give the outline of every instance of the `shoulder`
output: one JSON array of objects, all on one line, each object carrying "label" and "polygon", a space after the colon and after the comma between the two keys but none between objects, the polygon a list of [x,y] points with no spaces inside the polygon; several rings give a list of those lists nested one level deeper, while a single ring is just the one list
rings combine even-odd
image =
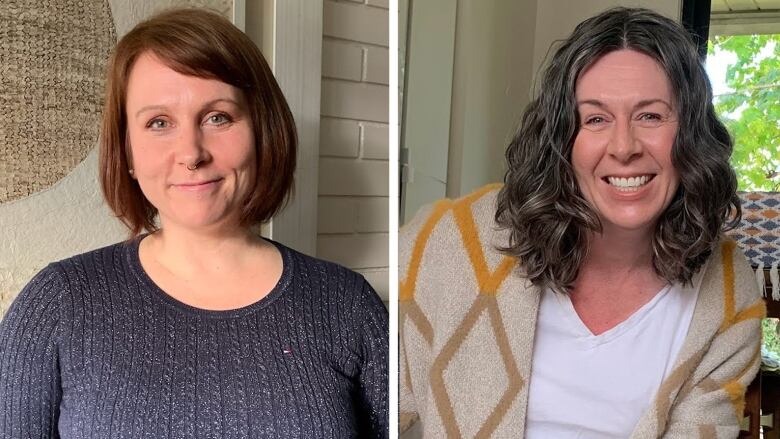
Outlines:
[{"label": "shoulder", "polygon": [[362,275],[337,263],[329,261],[308,255],[277,242],[273,242],[282,253],[284,263],[292,266],[292,274],[296,276],[302,276],[310,281],[325,282],[330,286],[343,287],[354,285],[366,282]]},{"label": "shoulder", "polygon": [[108,286],[126,286],[134,276],[129,257],[137,247],[136,240],[130,240],[95,249],[54,262],[52,266],[57,268],[62,274],[63,280],[68,286],[67,290],[72,299],[69,303],[73,305],[77,304],[81,307],[92,305],[94,297],[120,293],[121,288],[108,288]]},{"label": "shoulder", "polygon": [[[387,309],[376,292],[362,275],[339,264],[310,256],[275,242],[283,255],[284,263],[291,266],[284,271],[290,274],[288,290],[291,294],[289,304],[295,303],[316,312],[309,313],[309,317],[317,319],[321,318],[330,323],[329,327],[335,330],[334,336],[344,346],[359,357],[363,345],[378,340],[386,346],[387,342],[389,319]],[[349,327],[351,331],[340,331],[343,326]]]},{"label": "shoulder", "polygon": [[53,263],[66,273],[71,272],[76,269],[82,269],[85,267],[96,267],[111,266],[116,267],[118,262],[123,265],[127,263],[127,258],[135,247],[137,250],[137,241],[141,238],[137,238],[120,242],[92,250],[63,259]]},{"label": "shoulder", "polygon": [[502,184],[491,184],[483,187],[459,199],[443,199],[421,208],[413,218],[400,229],[399,236],[399,260],[402,274],[409,270],[410,265],[419,265],[428,248],[444,249],[467,246],[490,247],[496,244],[503,244],[504,235],[500,233],[494,219],[496,208],[496,199]]},{"label": "shoulder", "polygon": [[716,246],[707,263],[703,281],[719,288],[710,288],[709,291],[716,291],[723,296],[722,302],[726,313],[733,312],[737,313],[750,307],[754,307],[758,311],[765,312],[764,304],[761,298],[761,293],[755,274],[743,252],[735,241],[724,236]]},{"label": "shoulder", "polygon": [[58,302],[63,290],[68,287],[63,271],[55,262],[48,265],[36,274],[31,279],[17,296],[6,315],[8,318],[17,313],[25,313],[28,308],[57,306],[54,302]]},{"label": "shoulder", "polygon": [[[755,341],[760,338],[760,321],[766,314],[766,306],[763,300],[753,271],[736,242],[727,238],[722,238],[714,248],[706,263],[693,279],[693,287],[698,290],[698,297],[688,337],[696,349],[703,349],[705,343],[712,343],[716,340],[725,346],[719,352],[731,351],[744,345],[755,346]],[[716,355],[718,350],[709,349]],[[694,352],[689,348],[688,353]]]},{"label": "shoulder", "polygon": [[72,256],[49,264],[36,274],[18,294],[9,310],[9,315],[14,309],[19,310],[34,302],[49,301],[50,305],[54,305],[54,301],[60,302],[64,294],[73,294],[83,290],[85,284],[95,277],[95,273],[105,273],[108,265],[115,266],[114,260],[121,254],[125,254],[127,243],[119,243],[109,246]]},{"label": "shoulder", "polygon": [[51,339],[50,335],[55,334],[60,324],[63,296],[69,290],[69,286],[61,269],[55,264],[50,264],[34,276],[16,297],[5,315],[0,315],[0,366],[3,361],[3,351],[9,347],[15,340],[26,340],[30,343],[37,343],[39,338]]},{"label": "shoulder", "polygon": [[323,300],[341,307],[346,305],[354,310],[361,310],[369,309],[373,312],[386,311],[384,305],[375,290],[361,274],[334,262],[328,261],[307,255],[277,242],[275,243],[282,253],[284,263],[290,265],[289,271],[294,289],[300,292],[316,293]]},{"label": "shoulder", "polygon": [[439,201],[421,210],[416,217],[405,226],[399,237],[399,303],[418,307],[429,319],[446,321],[445,326],[457,319],[457,315],[469,307],[476,294],[499,294],[503,291],[523,292],[529,287],[516,258],[505,254],[499,249],[507,245],[509,233],[495,222],[496,202],[501,185],[489,185],[459,199]]}]

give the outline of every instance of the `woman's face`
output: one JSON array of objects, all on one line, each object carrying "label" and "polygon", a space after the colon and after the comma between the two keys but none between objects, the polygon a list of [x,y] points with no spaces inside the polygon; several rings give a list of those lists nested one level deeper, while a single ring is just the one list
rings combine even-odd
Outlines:
[{"label": "woman's face", "polygon": [[135,61],[129,76],[126,101],[127,127],[134,174],[145,196],[159,211],[161,226],[166,227],[181,227],[197,230],[237,226],[240,208],[255,184],[256,172],[254,138],[250,112],[242,92],[237,88],[217,80],[184,75],[171,69],[150,53],[144,53]]},{"label": "woman's face", "polygon": [[651,57],[632,50],[619,50],[604,55],[582,73],[576,83],[576,98],[580,124],[573,146],[572,162],[579,188],[587,201],[594,207],[602,222],[605,234],[611,231],[634,231],[651,234],[659,217],[673,199],[679,184],[678,174],[672,164],[671,153],[678,129],[678,120],[671,85],[662,67]]}]

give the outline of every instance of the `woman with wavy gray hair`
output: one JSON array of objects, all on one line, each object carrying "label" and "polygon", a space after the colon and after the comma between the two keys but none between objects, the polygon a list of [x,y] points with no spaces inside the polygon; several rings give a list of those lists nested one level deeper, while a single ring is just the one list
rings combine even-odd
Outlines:
[{"label": "woman with wavy gray hair", "polygon": [[759,320],[766,313],[745,258],[721,232],[740,218],[735,175],[728,162],[733,147],[729,135],[713,111],[711,87],[689,36],[680,25],[647,9],[614,8],[582,22],[558,49],[542,77],[540,92],[526,110],[518,133],[507,149],[508,169],[503,187],[490,186],[456,201],[443,200],[422,211],[402,232],[400,242],[401,276],[401,429],[421,420],[424,435],[547,438],[737,437],[743,410],[745,390],[759,367]]}]

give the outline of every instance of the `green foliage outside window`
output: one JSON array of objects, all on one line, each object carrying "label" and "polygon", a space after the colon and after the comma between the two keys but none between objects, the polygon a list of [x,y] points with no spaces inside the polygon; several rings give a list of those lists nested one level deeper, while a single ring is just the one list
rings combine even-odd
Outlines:
[{"label": "green foliage outside window", "polygon": [[721,51],[731,52],[736,55],[737,61],[727,67],[726,84],[733,91],[715,96],[714,103],[717,112],[729,130],[735,142],[732,164],[738,175],[739,189],[747,191],[780,191],[780,34],[772,35],[752,35],[720,36],[712,37],[708,44],[708,57]]},{"label": "green foliage outside window", "polygon": [[780,371],[780,329],[778,326],[778,318],[767,318],[762,321],[762,334],[763,332],[762,354],[763,366],[764,370],[775,371],[775,372]]}]

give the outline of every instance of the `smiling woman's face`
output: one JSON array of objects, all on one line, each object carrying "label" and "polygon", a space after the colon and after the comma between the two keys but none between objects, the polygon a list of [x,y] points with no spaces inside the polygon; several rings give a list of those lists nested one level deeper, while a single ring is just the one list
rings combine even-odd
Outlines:
[{"label": "smiling woman's face", "polygon": [[660,215],[672,201],[679,185],[679,178],[670,158],[677,133],[678,121],[671,85],[661,66],[650,57],[634,50],[618,50],[604,55],[582,73],[576,82],[576,96],[580,125],[572,150],[572,163],[580,190],[599,215],[606,233],[618,230],[651,233]]},{"label": "smiling woman's face", "polygon": [[143,53],[135,62],[128,78],[126,111],[133,172],[147,200],[158,209],[162,227],[181,227],[193,230],[199,230],[238,226],[240,208],[255,184],[256,172],[254,138],[250,114],[243,93],[235,87],[217,80],[184,75],[173,70],[149,53]]}]

